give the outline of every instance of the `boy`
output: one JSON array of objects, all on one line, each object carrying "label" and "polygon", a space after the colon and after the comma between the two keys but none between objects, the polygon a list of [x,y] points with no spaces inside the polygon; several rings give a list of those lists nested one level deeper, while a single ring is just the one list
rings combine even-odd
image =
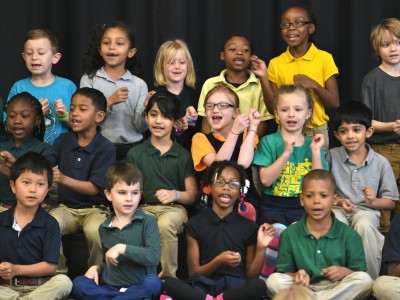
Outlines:
[{"label": "boy", "polygon": [[369,294],[373,283],[369,275],[365,272],[366,266],[364,253],[360,236],[350,227],[337,220],[331,210],[332,206],[336,204],[336,186],[334,178],[328,171],[317,169],[309,172],[303,179],[301,201],[306,213],[299,222],[293,224],[281,233],[277,264],[277,272],[270,275],[266,282],[268,290],[272,296],[294,284],[299,284],[310,288],[317,299],[358,299]]},{"label": "boy", "polygon": [[398,192],[392,169],[387,159],[375,152],[365,141],[374,133],[371,125],[372,115],[368,107],[361,103],[350,101],[341,105],[335,113],[334,132],[335,137],[341,142],[342,146],[330,149],[326,156],[331,172],[337,183],[337,205],[333,208],[336,218],[346,224],[350,224],[360,235],[363,243],[367,266],[367,271],[373,280],[379,276],[381,264],[381,254],[384,238],[379,231],[379,210],[391,210],[399,198]]},{"label": "boy", "polygon": [[152,299],[161,292],[162,281],[156,276],[157,266],[160,260],[160,241],[156,219],[138,207],[143,189],[143,176],[137,167],[125,162],[118,162],[107,170],[105,181],[105,194],[107,198],[113,205],[114,211],[99,228],[104,256],[102,266],[94,265],[86,272],[85,276],[80,276],[74,279],[74,294],[80,299],[115,299],[121,297],[125,299]]},{"label": "boy", "polygon": [[[400,109],[399,103],[400,95],[400,20],[393,18],[384,20],[373,29],[371,33],[371,40],[374,51],[377,57],[381,59],[381,64],[372,70],[364,77],[362,85],[362,94],[361,101],[371,109],[373,118],[372,125],[374,129],[374,134],[369,140],[371,146],[374,150],[387,158],[391,164],[397,184],[397,188],[400,190]],[[390,212],[382,212],[381,221],[381,232],[387,232],[390,225]],[[395,207],[392,212],[392,216],[400,211],[399,203],[397,202]]]},{"label": "boy", "polygon": [[59,257],[60,241],[60,232],[56,220],[47,213],[41,206],[52,182],[52,170],[49,164],[39,153],[29,152],[18,158],[10,170],[10,186],[17,199],[17,204],[8,210],[0,214],[0,299],[53,299],[66,299],[72,288],[72,283],[66,275],[55,275]]},{"label": "boy", "polygon": [[68,113],[67,109],[70,105],[71,96],[77,88],[71,80],[56,76],[52,72],[52,66],[57,63],[61,59],[61,55],[57,38],[50,32],[44,29],[36,29],[28,32],[24,42],[24,49],[22,55],[28,70],[31,74],[29,77],[18,81],[13,85],[8,96],[8,100],[14,95],[24,91],[28,92],[40,100],[45,118],[46,130],[44,140],[46,142],[52,144],[57,137],[63,132],[68,132]]},{"label": "boy", "polygon": [[[73,132],[63,133],[55,140],[52,146],[43,153],[53,167],[54,180],[58,185],[58,206],[49,213],[55,217],[60,226],[62,235],[75,233],[82,230],[85,235],[88,244],[89,252],[88,266],[99,265],[102,260],[101,244],[98,229],[107,216],[109,211],[103,190],[104,186],[104,175],[106,171],[115,161],[115,148],[111,142],[102,136],[99,124],[104,119],[107,106],[106,97],[99,91],[92,88],[80,88],[73,94],[69,117],[69,121]],[[59,272],[66,272],[65,256],[61,253]]]}]

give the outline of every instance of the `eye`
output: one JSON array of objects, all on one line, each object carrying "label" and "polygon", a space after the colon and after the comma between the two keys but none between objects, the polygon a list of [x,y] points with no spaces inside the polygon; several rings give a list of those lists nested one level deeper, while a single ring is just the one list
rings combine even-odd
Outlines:
[{"label": "eye", "polygon": [[346,134],[346,130],[344,129],[339,129],[338,132],[341,136],[342,135]]},{"label": "eye", "polygon": [[135,196],[139,195],[140,193],[140,191],[134,191],[131,193]]},{"label": "eye", "polygon": [[359,128],[354,128],[354,132],[358,133],[359,132],[362,130]]},{"label": "eye", "polygon": [[118,191],[117,193],[120,195],[126,195],[126,191]]}]

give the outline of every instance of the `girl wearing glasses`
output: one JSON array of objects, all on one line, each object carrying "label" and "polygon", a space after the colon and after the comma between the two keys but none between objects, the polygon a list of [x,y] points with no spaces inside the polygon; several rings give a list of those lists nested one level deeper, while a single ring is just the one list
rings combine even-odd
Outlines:
[{"label": "girl wearing glasses", "polygon": [[285,84],[300,84],[313,90],[314,112],[308,125],[305,131],[305,135],[311,137],[318,133],[323,134],[325,139],[324,150],[327,151],[329,146],[329,140],[327,124],[329,119],[325,111],[325,107],[330,108],[337,108],[339,105],[339,94],[336,77],[338,74],[338,70],[333,59],[332,55],[327,52],[320,50],[313,44],[312,37],[316,29],[316,22],[315,18],[309,10],[301,7],[294,6],[287,9],[283,12],[280,25],[282,37],[288,46],[286,51],[277,57],[273,58],[269,64],[267,74],[265,69],[265,65],[260,59],[253,59],[253,71],[260,79],[262,85],[268,96],[264,98],[269,111],[274,111],[273,103],[279,87]]}]

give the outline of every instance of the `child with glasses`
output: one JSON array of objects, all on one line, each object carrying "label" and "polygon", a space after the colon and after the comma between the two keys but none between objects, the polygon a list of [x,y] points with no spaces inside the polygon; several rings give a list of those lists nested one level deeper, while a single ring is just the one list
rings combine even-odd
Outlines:
[{"label": "child with glasses", "polygon": [[[204,107],[206,118],[213,131],[207,134],[201,133],[196,133],[192,140],[192,147],[191,151],[195,170],[201,172],[211,165],[214,161],[227,160],[235,161],[247,170],[248,178],[251,179],[251,171],[250,167],[252,162],[255,148],[258,142],[258,138],[256,132],[261,120],[261,114],[254,108],[250,109],[249,114],[241,114],[239,108],[239,96],[225,84],[218,84],[207,93],[204,103]],[[258,194],[252,183],[247,194],[247,200],[257,207],[259,198]]]},{"label": "child with glasses", "polygon": [[207,299],[263,299],[266,293],[266,287],[263,280],[258,279],[263,261],[265,249],[274,236],[274,230],[270,224],[263,224],[259,227],[253,222],[239,215],[234,206],[239,198],[245,183],[246,175],[244,169],[236,163],[224,160],[213,163],[208,170],[205,179],[205,184],[210,187],[213,204],[212,208],[201,214],[192,217],[186,225],[188,268],[190,279],[186,282],[171,278],[166,280],[164,284],[165,291],[175,300],[186,299],[200,300]]},{"label": "child with glasses", "polygon": [[282,37],[288,46],[286,51],[277,57],[274,58],[270,61],[267,72],[264,62],[257,58],[252,59],[252,70],[260,80],[261,84],[266,92],[266,104],[270,112],[274,112],[274,95],[276,95],[279,87],[285,84],[300,84],[313,90],[314,112],[308,125],[305,131],[305,135],[311,137],[318,133],[323,134],[325,139],[324,150],[327,151],[329,147],[329,142],[328,129],[327,125],[329,118],[325,111],[325,108],[337,108],[339,105],[339,95],[336,77],[338,74],[338,70],[330,53],[317,49],[313,42],[312,37],[316,29],[316,20],[312,13],[308,10],[301,7],[294,6],[285,10],[282,15],[280,25]]}]

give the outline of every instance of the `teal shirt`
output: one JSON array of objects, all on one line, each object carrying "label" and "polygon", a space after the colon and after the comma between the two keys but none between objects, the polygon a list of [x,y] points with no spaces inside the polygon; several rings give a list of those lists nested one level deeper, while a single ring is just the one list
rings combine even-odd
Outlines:
[{"label": "teal shirt", "polygon": [[[11,153],[15,158],[18,158],[24,154],[31,151],[36,152],[41,154],[44,150],[50,147],[50,145],[37,139],[35,136],[30,136],[20,147],[16,147],[14,141],[10,140],[6,142],[0,143],[0,151],[7,151]],[[11,189],[8,177],[0,173],[0,202],[7,205],[14,205],[16,202],[16,198],[14,194]]]},{"label": "teal shirt", "polygon": [[332,221],[332,225],[328,233],[317,239],[309,232],[306,225],[307,216],[306,214],[296,223],[291,225],[281,233],[276,268],[279,273],[294,273],[303,268],[310,277],[310,282],[314,283],[328,279],[321,274],[321,270],[334,265],[348,268],[354,271],[366,271],[366,262],[361,238],[357,232],[352,228],[336,219],[333,213],[331,213]]}]

